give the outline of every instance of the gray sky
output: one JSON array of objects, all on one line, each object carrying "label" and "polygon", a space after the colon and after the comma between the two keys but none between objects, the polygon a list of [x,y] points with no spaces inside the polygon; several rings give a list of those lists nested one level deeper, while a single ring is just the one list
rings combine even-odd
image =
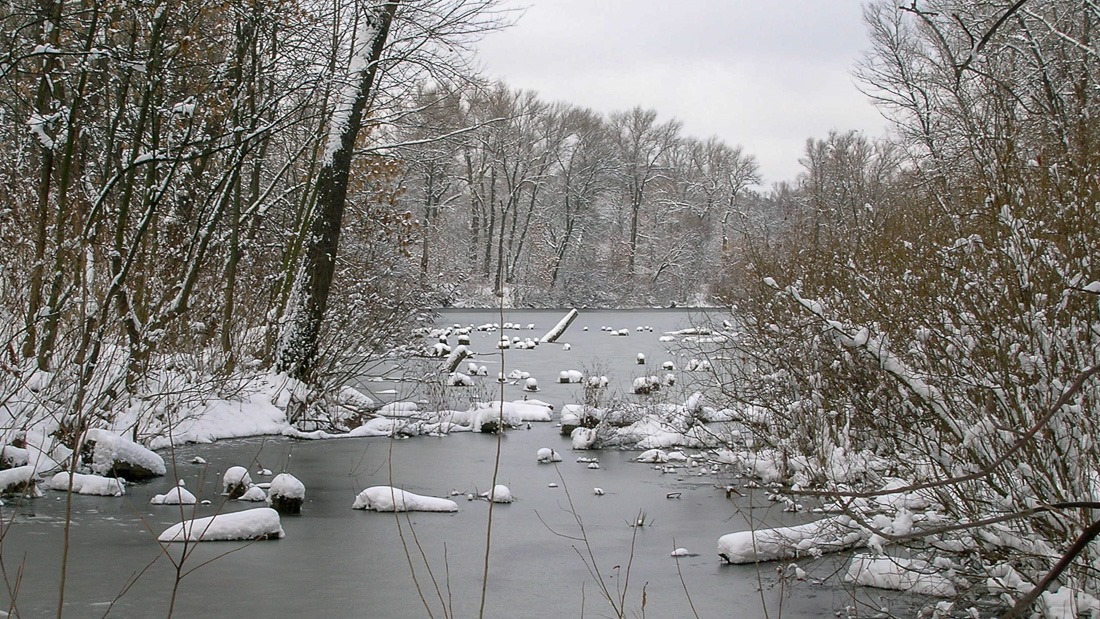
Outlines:
[{"label": "gray sky", "polygon": [[535,90],[547,101],[566,101],[606,113],[639,105],[657,110],[661,121],[676,117],[684,123],[684,133],[703,139],[713,134],[730,144],[740,144],[758,159],[766,182],[793,179],[800,169],[797,162],[807,137],[823,137],[831,130],[863,130],[870,138],[882,135],[887,124],[857,88],[849,71],[868,47],[860,0],[504,0],[504,7],[529,7],[513,27],[486,36],[477,49],[486,73],[502,78],[513,87]]}]

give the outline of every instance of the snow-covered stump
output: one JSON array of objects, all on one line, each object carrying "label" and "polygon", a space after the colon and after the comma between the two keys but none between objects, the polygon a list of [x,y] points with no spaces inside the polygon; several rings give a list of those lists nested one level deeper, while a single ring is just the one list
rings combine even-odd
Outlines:
[{"label": "snow-covered stump", "polygon": [[300,515],[305,496],[305,485],[295,477],[286,473],[282,473],[273,478],[268,489],[268,500],[271,506],[282,515]]},{"label": "snow-covered stump", "polygon": [[167,528],[158,538],[161,543],[210,541],[252,541],[282,539],[284,535],[279,514],[272,508],[262,507],[185,521]]},{"label": "snow-covered stump", "polygon": [[835,516],[796,526],[743,531],[722,536],[718,541],[718,554],[727,563],[740,564],[792,559],[807,555],[841,551],[852,548],[864,542],[868,536],[867,531],[857,526],[851,518],[844,516]]},{"label": "snow-covered stump", "polygon": [[231,499],[237,499],[242,497],[249,489],[253,485],[252,480],[248,472],[244,467],[238,466],[233,466],[228,469],[223,476],[222,484],[224,493]]},{"label": "snow-covered stump", "polygon": [[551,343],[556,341],[565,331],[580,313],[574,308],[569,311],[557,324],[539,340],[543,343]]},{"label": "snow-covered stump", "polygon": [[120,477],[130,482],[141,481],[165,475],[167,470],[163,458],[158,454],[125,438],[102,429],[92,429],[87,431],[81,447],[82,460],[92,473],[98,475]]}]

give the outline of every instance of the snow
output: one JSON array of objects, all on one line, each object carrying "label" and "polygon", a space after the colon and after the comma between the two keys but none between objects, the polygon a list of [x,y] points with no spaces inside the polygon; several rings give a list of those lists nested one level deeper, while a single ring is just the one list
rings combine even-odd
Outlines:
[{"label": "snow", "polygon": [[895,590],[936,597],[952,597],[956,595],[956,588],[950,579],[937,573],[937,569],[924,561],[899,557],[873,556],[866,554],[858,554],[853,556],[847,568],[844,578],[846,582],[884,589]]},{"label": "snow", "polygon": [[337,102],[330,118],[328,134],[321,165],[331,165],[334,156],[341,146],[341,139],[346,131],[354,102],[360,95],[363,79],[370,67],[369,62],[374,40],[380,32],[374,23],[380,18],[376,15],[371,19],[362,19],[355,37],[355,47],[347,71],[347,81],[338,95]]},{"label": "snow", "polygon": [[366,489],[359,493],[353,503],[351,508],[387,512],[425,511],[429,512],[457,512],[458,508],[455,502],[448,499],[419,495],[397,488],[389,486],[375,486]]},{"label": "snow", "polygon": [[791,559],[803,556],[817,556],[829,552],[835,552],[855,547],[867,539],[866,531],[856,525],[852,519],[845,516],[837,516],[795,526],[743,531],[724,535],[718,539],[718,555],[728,563],[739,564]]},{"label": "snow", "polygon": [[120,436],[101,429],[89,429],[86,434],[85,442],[95,442],[90,468],[93,473],[103,475],[110,472],[118,462],[131,464],[139,466],[158,476],[163,476],[167,471],[163,457],[149,449]]},{"label": "snow", "polygon": [[[72,491],[77,494],[100,496],[123,496],[125,492],[125,481],[120,478],[108,477],[75,473],[72,477]],[[61,472],[54,475],[47,484],[52,490],[65,491],[69,489],[70,473]]]},{"label": "snow", "polygon": [[294,476],[286,473],[281,473],[271,480],[268,490],[271,496],[280,496],[293,499],[304,499],[306,491],[305,485]]},{"label": "snow", "polygon": [[184,487],[180,486],[176,486],[164,494],[156,494],[150,501],[151,504],[158,505],[193,505],[197,503],[196,497]]},{"label": "snow", "polygon": [[172,444],[195,443],[209,443],[223,439],[286,434],[292,429],[286,418],[285,409],[293,393],[301,384],[282,375],[266,374],[255,378],[243,387],[244,395],[238,400],[210,399],[189,409],[181,411],[178,421],[169,434],[153,438],[149,443],[150,449],[162,449]]},{"label": "snow", "polygon": [[158,538],[158,542],[177,542],[279,539],[285,536],[279,515],[274,509],[263,507],[189,520],[169,527]]}]

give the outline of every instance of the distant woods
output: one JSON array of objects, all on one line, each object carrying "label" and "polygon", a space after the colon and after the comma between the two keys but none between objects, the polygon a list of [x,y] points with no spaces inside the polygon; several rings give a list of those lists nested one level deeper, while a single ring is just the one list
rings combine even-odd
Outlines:
[{"label": "distant woods", "polygon": [[411,211],[419,224],[419,243],[415,253],[421,280],[432,289],[440,303],[494,303],[498,293],[510,304],[532,306],[588,305],[599,306],[661,305],[710,302],[735,262],[743,224],[761,204],[746,191],[759,182],[756,158],[716,138],[701,140],[683,135],[679,121],[659,119],[657,111],[639,108],[603,115],[565,103],[547,103],[534,93],[497,84],[468,84],[459,90],[421,89],[396,137],[402,144],[390,152],[401,164],[401,205]]}]

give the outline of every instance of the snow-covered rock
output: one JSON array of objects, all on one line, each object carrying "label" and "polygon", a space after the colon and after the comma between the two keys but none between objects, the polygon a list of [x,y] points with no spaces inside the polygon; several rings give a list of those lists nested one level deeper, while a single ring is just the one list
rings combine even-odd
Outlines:
[{"label": "snow-covered rock", "polygon": [[577,427],[571,432],[572,445],[573,449],[580,450],[594,449],[598,436],[596,430],[582,427]]},{"label": "snow-covered rock", "polygon": [[855,525],[853,520],[845,516],[836,516],[796,526],[743,531],[722,536],[718,541],[718,555],[728,563],[739,564],[790,559],[802,556],[817,556],[821,554],[843,550],[857,546],[867,539],[867,531]]},{"label": "snow-covered rock", "polygon": [[352,508],[382,512],[426,511],[433,512],[458,512],[457,504],[453,500],[415,494],[401,489],[388,486],[374,486],[366,489],[359,493],[353,503]]},{"label": "snow-covered rock", "polygon": [[35,480],[36,471],[34,466],[30,465],[26,465],[0,471],[0,494],[7,495],[20,495],[29,494],[32,496],[40,496]]},{"label": "snow-covered rock", "polygon": [[274,509],[263,507],[189,520],[169,527],[158,538],[158,542],[177,542],[251,540],[261,540],[280,539],[285,536],[278,513]]},{"label": "snow-covered rock", "polygon": [[139,481],[167,474],[165,463],[160,455],[130,440],[102,429],[90,429],[86,434],[82,448],[82,459],[91,472],[97,475],[106,476],[112,474],[130,481]]},{"label": "snow-covered rock", "polygon": [[26,465],[30,463],[30,454],[27,449],[18,447],[11,445],[6,445],[0,448],[0,468],[5,469],[13,468]]},{"label": "snow-covered rock", "polygon": [[[72,491],[77,494],[100,496],[123,496],[125,492],[125,480],[121,478],[116,478],[76,473],[72,477]],[[54,475],[47,484],[51,489],[59,491],[68,491],[70,482],[70,473],[62,472]]]},{"label": "snow-covered rock", "polygon": [[553,463],[562,461],[562,456],[552,449],[544,447],[539,449],[537,452],[537,463]]},{"label": "snow-covered rock", "polygon": [[511,503],[515,501],[515,498],[511,490],[505,485],[501,484],[497,484],[492,491],[483,494],[482,496],[495,503]]},{"label": "snow-covered rock", "polygon": [[559,383],[567,384],[570,383],[578,383],[582,382],[583,378],[582,372],[575,370],[565,370],[560,372],[559,377]]}]

